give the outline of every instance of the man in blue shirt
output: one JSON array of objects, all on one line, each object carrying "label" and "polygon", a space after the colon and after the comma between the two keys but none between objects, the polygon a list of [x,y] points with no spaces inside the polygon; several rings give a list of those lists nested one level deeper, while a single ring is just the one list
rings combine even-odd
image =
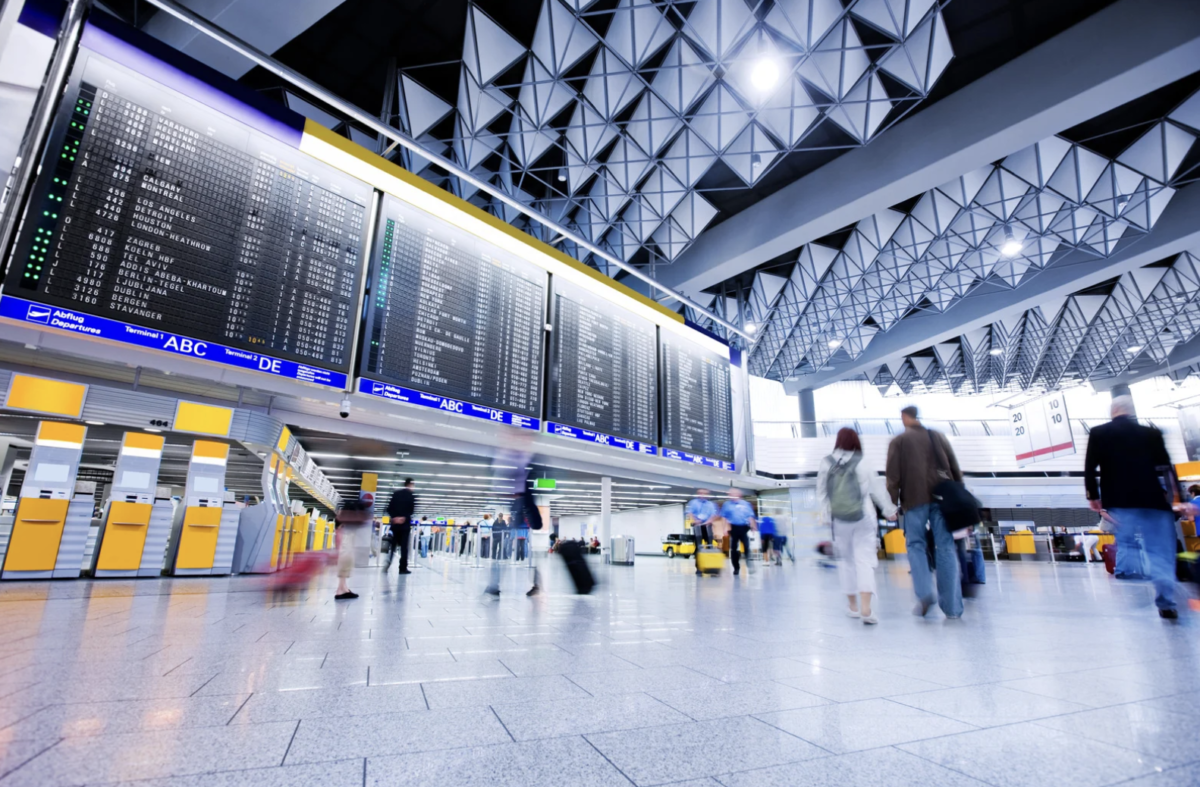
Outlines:
[{"label": "man in blue shirt", "polygon": [[716,505],[708,498],[709,490],[701,488],[697,490],[697,496],[688,502],[684,512],[691,520],[696,550],[694,555],[697,565],[696,570],[697,576],[702,573],[698,566],[698,555],[702,543],[713,544],[710,522],[717,514]]},{"label": "man in blue shirt", "polygon": [[730,555],[733,565],[733,573],[736,577],[740,572],[740,557],[737,544],[741,543],[749,567],[750,548],[748,535],[755,522],[754,511],[750,504],[744,500],[740,489],[729,489],[729,499],[723,504],[720,515],[730,523]]}]

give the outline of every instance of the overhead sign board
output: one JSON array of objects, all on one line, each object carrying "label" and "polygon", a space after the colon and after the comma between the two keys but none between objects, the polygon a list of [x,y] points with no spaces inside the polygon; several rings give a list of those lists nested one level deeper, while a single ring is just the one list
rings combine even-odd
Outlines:
[{"label": "overhead sign board", "polygon": [[1063,456],[1074,455],[1076,451],[1066,406],[1065,395],[1060,391],[1027,402],[1011,411],[1012,430],[1015,458],[1019,467]]}]

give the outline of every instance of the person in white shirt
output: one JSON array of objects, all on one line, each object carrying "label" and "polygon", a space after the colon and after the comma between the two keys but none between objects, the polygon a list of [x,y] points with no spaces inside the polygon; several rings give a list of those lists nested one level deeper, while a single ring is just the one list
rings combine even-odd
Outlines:
[{"label": "person in white shirt", "polygon": [[879,473],[865,462],[859,437],[853,429],[843,427],[837,434],[834,451],[821,461],[817,481],[817,489],[823,523],[832,524],[840,581],[849,602],[847,614],[868,624],[878,623],[871,607],[872,596],[876,593],[874,569],[877,565],[877,530],[876,505],[888,520],[896,521],[898,507],[892,502]]}]

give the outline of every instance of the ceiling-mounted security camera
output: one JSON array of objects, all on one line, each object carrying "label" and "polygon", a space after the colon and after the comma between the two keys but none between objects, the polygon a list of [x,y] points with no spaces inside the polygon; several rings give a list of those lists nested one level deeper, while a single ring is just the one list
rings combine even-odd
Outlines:
[{"label": "ceiling-mounted security camera", "polygon": [[351,409],[351,402],[348,396],[341,401],[339,412],[340,417],[344,419],[349,417]]}]

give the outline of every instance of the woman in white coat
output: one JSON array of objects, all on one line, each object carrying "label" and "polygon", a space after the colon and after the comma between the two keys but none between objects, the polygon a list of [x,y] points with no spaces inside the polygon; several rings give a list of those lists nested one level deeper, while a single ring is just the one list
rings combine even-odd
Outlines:
[{"label": "woman in white coat", "polygon": [[853,429],[843,427],[837,434],[833,453],[822,460],[818,473],[817,488],[823,523],[832,523],[835,553],[838,557],[838,571],[843,590],[849,601],[847,614],[868,624],[878,623],[871,606],[872,595],[876,593],[875,570],[877,563],[877,533],[876,504],[887,520],[895,521],[898,509],[892,502],[876,469],[865,462],[859,437]]}]

